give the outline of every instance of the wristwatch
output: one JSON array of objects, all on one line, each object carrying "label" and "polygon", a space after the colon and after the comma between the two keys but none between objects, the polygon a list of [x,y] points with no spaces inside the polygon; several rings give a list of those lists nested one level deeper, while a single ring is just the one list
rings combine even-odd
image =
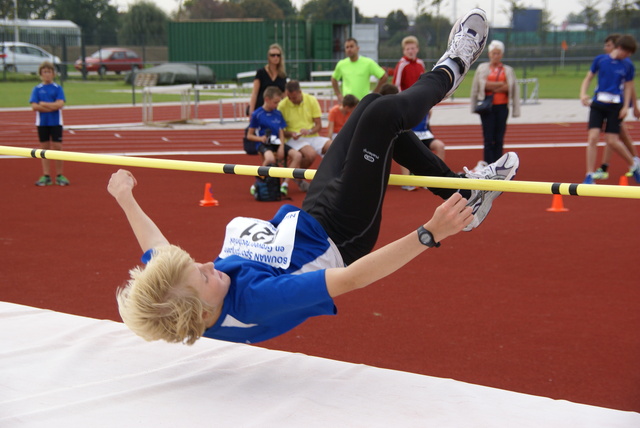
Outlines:
[{"label": "wristwatch", "polygon": [[424,226],[420,226],[417,230],[418,236],[420,243],[430,248],[437,248],[441,246],[440,242],[435,242],[434,238],[431,232],[424,228]]}]

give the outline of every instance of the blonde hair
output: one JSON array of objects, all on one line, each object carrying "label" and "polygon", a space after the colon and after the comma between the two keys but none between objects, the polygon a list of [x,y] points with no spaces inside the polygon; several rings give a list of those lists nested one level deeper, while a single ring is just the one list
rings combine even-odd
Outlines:
[{"label": "blonde hair", "polygon": [[267,56],[269,55],[269,51],[272,49],[278,49],[280,52],[280,60],[278,64],[277,69],[278,76],[282,78],[286,78],[285,56],[282,48],[279,44],[275,43],[270,45],[267,52]]},{"label": "blonde hair", "polygon": [[419,45],[418,39],[414,36],[410,36],[412,35],[404,37],[401,43],[402,48],[403,48],[408,44],[415,44],[416,46],[420,46]]},{"label": "blonde hair", "polygon": [[503,54],[505,50],[505,46],[503,42],[498,40],[494,40],[489,44],[488,51],[489,52],[490,52],[495,49],[499,49]]},{"label": "blonde hair", "polygon": [[131,278],[124,287],[118,288],[117,299],[120,314],[125,324],[138,335],[148,341],[163,339],[167,342],[193,344],[203,333],[206,327],[203,317],[204,310],[213,310],[198,295],[195,289],[186,283],[186,276],[194,261],[188,253],[177,246],[171,245],[155,248],[152,257],[145,268],[137,267],[130,270]]},{"label": "blonde hair", "polygon": [[38,69],[38,75],[41,75],[42,70],[44,69],[48,69],[52,70],[55,75],[56,70],[53,64],[49,61],[45,61],[41,63]]}]

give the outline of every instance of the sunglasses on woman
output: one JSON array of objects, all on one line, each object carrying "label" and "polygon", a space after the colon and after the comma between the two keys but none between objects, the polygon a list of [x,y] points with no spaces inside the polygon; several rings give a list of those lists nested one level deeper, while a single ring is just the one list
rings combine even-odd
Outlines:
[{"label": "sunglasses on woman", "polygon": [[272,57],[279,57],[282,55],[279,53],[270,53],[269,56]]}]

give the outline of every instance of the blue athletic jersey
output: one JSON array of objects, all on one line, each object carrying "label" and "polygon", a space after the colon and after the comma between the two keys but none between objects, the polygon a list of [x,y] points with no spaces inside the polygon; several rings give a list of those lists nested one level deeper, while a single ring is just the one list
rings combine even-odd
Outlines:
[{"label": "blue athletic jersey", "polygon": [[[54,102],[58,100],[66,101],[62,87],[55,83],[47,84],[46,85],[41,83],[34,88],[30,98],[29,103],[50,102]],[[36,126],[59,126],[63,125],[62,110],[60,109],[53,112],[40,112],[36,111]]]},{"label": "blue athletic jersey", "polygon": [[280,129],[286,128],[286,122],[282,114],[279,110],[267,111],[262,107],[260,107],[252,113],[249,127],[255,129],[258,136],[264,136],[267,129],[271,129],[271,135],[278,137]]},{"label": "blue athletic jersey", "polygon": [[625,82],[630,81],[634,79],[635,68],[633,64],[628,58],[624,60],[613,59],[607,54],[603,54],[596,57],[593,62],[590,69],[591,72],[598,75],[597,85],[595,89],[594,101],[603,101],[598,98],[598,94],[610,94],[621,98],[620,103],[624,96],[624,86]]},{"label": "blue athletic jersey", "polygon": [[[271,221],[240,217],[233,219],[227,226],[223,248],[214,263],[216,268],[230,276],[231,284],[223,304],[222,311],[216,323],[204,332],[202,336],[227,341],[245,343],[254,343],[270,339],[287,332],[311,317],[322,315],[335,315],[337,310],[326,286],[325,269],[333,267],[343,267],[344,263],[337,249],[321,226],[312,216],[292,205],[283,205]],[[150,249],[142,258],[146,263],[152,254]]]}]

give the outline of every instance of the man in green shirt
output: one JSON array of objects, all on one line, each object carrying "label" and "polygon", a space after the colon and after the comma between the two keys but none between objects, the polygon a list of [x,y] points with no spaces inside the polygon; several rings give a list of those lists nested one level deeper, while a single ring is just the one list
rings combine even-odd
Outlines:
[{"label": "man in green shirt", "polygon": [[[359,56],[359,47],[356,39],[350,38],[345,41],[345,53],[347,57],[338,62],[331,78],[332,85],[335,93],[338,99],[338,103],[341,103],[344,95],[351,94],[360,99],[364,98],[370,91],[370,77],[373,76],[379,79],[377,85],[373,92],[379,92],[380,88],[387,82],[388,73],[373,60],[367,57]],[[342,79],[342,91],[339,84]]]}]

